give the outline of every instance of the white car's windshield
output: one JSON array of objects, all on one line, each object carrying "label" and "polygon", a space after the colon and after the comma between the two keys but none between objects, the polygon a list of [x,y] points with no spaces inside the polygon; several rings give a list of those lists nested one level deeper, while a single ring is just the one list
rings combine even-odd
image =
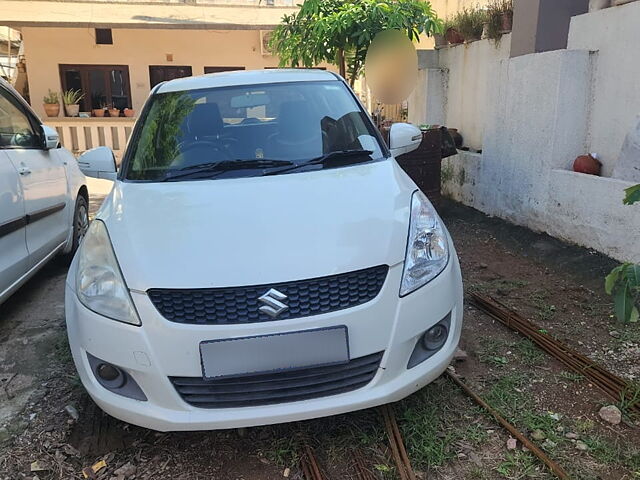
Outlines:
[{"label": "white car's windshield", "polygon": [[[155,181],[180,179],[219,178],[262,175],[308,168],[324,168],[380,159],[384,155],[374,126],[342,82],[337,81],[299,82],[204,89],[157,94],[152,98],[130,147],[125,164],[124,179]],[[322,157],[333,162],[322,163]],[[340,162],[335,162],[336,157],[342,157]],[[316,163],[304,163],[316,159]]]}]

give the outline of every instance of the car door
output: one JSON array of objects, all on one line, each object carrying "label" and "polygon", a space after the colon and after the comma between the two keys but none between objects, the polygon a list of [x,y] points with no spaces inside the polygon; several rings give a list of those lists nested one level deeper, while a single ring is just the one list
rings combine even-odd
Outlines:
[{"label": "car door", "polygon": [[8,156],[18,173],[24,199],[24,207],[26,219],[26,243],[29,256],[29,266],[35,265],[66,240],[70,226],[67,201],[67,184],[64,162],[54,151],[45,150],[40,127],[40,122],[22,103],[13,93],[4,88],[0,88],[0,140],[4,153]]},{"label": "car door", "polygon": [[[26,246],[26,221],[22,191],[17,171],[13,165],[5,151],[0,150],[0,301],[2,301],[3,293],[23,275],[28,271],[28,252]],[[2,127],[2,120],[0,116],[0,130]]]}]

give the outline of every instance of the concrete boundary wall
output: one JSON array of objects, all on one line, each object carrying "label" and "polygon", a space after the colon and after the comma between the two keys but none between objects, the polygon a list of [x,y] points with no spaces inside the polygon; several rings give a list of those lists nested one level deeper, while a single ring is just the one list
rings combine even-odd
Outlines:
[{"label": "concrete boundary wall", "polygon": [[[634,185],[630,178],[611,178],[624,138],[640,112],[640,47],[640,1],[627,5],[575,17],[572,22],[568,49],[509,58],[501,49],[489,50],[479,42],[438,51],[421,74],[423,92],[414,93],[413,99],[422,97],[425,101],[416,106],[413,100],[409,104],[410,120],[422,117],[421,123],[435,123],[459,128],[468,146],[483,153],[461,152],[443,162],[444,193],[484,212],[604,253],[622,261],[640,262],[640,205],[623,206],[624,189]],[[570,170],[575,157],[591,151],[599,152],[604,164],[603,177],[575,173]]]}]

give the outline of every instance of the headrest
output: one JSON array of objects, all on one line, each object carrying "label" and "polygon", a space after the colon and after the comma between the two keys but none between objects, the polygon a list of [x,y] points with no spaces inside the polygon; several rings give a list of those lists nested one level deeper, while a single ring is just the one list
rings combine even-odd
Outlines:
[{"label": "headrest", "polygon": [[188,132],[191,137],[201,137],[216,136],[222,133],[224,125],[218,105],[214,103],[203,103],[195,105],[187,120]]}]

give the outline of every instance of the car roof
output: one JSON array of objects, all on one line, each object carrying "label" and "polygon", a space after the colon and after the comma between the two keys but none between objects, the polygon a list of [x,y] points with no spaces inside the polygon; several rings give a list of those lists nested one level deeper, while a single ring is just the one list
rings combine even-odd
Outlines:
[{"label": "car roof", "polygon": [[155,93],[162,93],[209,88],[274,83],[321,81],[338,81],[339,77],[334,73],[318,69],[264,69],[265,70],[230,71],[176,79],[160,84]]}]

